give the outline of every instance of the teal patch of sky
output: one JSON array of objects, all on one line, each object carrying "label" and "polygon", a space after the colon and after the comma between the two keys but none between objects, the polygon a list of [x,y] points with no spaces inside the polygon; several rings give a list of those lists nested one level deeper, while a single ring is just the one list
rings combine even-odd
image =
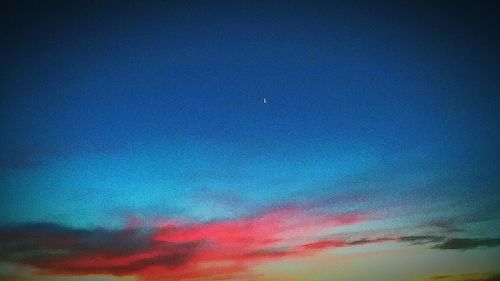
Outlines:
[{"label": "teal patch of sky", "polygon": [[194,216],[198,219],[211,219],[228,215],[226,210],[213,210],[204,206],[203,198],[197,197],[205,188],[219,193],[232,192],[250,206],[270,206],[290,202],[293,198],[316,196],[310,187],[328,178],[332,180],[361,171],[374,164],[374,158],[369,152],[363,153],[358,150],[348,154],[339,147],[334,149],[328,145],[323,145],[321,149],[294,146],[292,154],[288,146],[280,146],[257,148],[242,147],[221,142],[214,143],[185,139],[175,141],[171,140],[152,143],[137,143],[122,150],[97,152],[74,151],[66,155],[45,159],[39,167],[34,168],[3,171],[2,182],[11,191],[4,194],[3,219],[9,221],[22,220],[59,221],[73,225],[97,225],[102,222],[118,221],[116,217],[143,212],[149,208],[155,208],[158,216],[166,217],[180,213],[186,216]]}]

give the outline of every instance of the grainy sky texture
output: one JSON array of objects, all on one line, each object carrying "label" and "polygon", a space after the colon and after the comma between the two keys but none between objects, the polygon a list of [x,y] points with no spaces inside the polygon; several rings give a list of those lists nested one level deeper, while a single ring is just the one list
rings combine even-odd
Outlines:
[{"label": "grainy sky texture", "polygon": [[1,1],[0,16],[0,280],[41,281],[257,280],[358,281],[499,281],[500,236],[500,5],[494,1],[280,1]]}]

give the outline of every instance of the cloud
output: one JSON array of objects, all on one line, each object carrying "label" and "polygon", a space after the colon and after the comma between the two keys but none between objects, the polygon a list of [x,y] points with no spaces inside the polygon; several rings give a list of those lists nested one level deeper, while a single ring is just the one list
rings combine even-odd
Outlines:
[{"label": "cloud", "polygon": [[465,250],[483,247],[493,247],[500,246],[500,239],[496,238],[447,238],[443,236],[434,236],[430,235],[428,236],[425,235],[421,236],[403,236],[398,238],[398,242],[409,242],[413,245],[423,245],[431,243],[434,244],[431,248],[433,249],[446,250],[454,249]]},{"label": "cloud", "polygon": [[446,238],[442,236],[422,235],[418,235],[416,236],[403,236],[398,239],[401,242],[409,242],[413,245],[422,245],[430,243],[436,243],[444,240]]},{"label": "cloud", "polygon": [[392,238],[383,237],[383,238],[370,239],[364,238],[357,240],[352,241],[348,244],[351,245],[360,245],[376,243],[390,242],[396,240]]},{"label": "cloud", "polygon": [[449,239],[444,242],[433,247],[435,249],[440,249],[444,250],[451,249],[457,249],[464,250],[476,248],[481,247],[493,247],[500,246],[500,239],[494,238],[484,238],[480,239],[472,238],[452,238],[454,239]]},{"label": "cloud", "polygon": [[25,266],[17,264],[10,263],[0,262],[0,280],[18,281],[25,280],[32,280],[33,275],[36,273],[36,270],[27,266]]},{"label": "cloud", "polygon": [[346,242],[342,240],[338,240],[332,239],[334,240],[323,240],[311,243],[305,244],[302,247],[306,249],[320,249],[333,248],[344,247],[346,244]]},{"label": "cloud", "polygon": [[468,274],[446,275],[441,275],[431,276],[428,280],[435,281],[442,281],[440,280],[447,281],[500,281],[500,273],[466,273]]},{"label": "cloud", "polygon": [[187,262],[199,245],[193,242],[189,243],[156,243],[151,238],[151,231],[139,229],[110,230],[100,229],[89,230],[75,229],[54,224],[38,223],[9,227],[5,227],[0,230],[0,239],[3,245],[0,249],[0,259],[3,261],[24,264],[57,273],[81,274],[100,273],[123,275],[135,272],[150,266],[161,265],[167,268],[179,266]]},{"label": "cloud", "polygon": [[372,239],[362,238],[362,239],[351,241],[347,241],[343,239],[320,240],[313,243],[309,243],[302,246],[303,248],[308,249],[321,249],[334,248],[351,246],[355,246],[368,244],[388,242],[390,241],[394,241],[394,239],[390,238],[380,238]]},{"label": "cloud", "polygon": [[[252,267],[264,262],[308,256],[324,250],[388,242],[405,242],[414,245],[433,244],[432,249],[468,249],[480,247],[492,247],[500,245],[500,239],[448,238],[430,235],[370,238],[329,237],[325,239],[324,234],[343,226],[347,226],[363,222],[367,219],[358,213],[338,214],[319,213],[314,210],[296,206],[281,206],[262,211],[247,217],[204,222],[182,221],[160,221],[153,225],[141,224],[131,224],[121,229],[83,229],[48,223],[35,223],[0,227],[0,263],[14,264],[36,268],[42,273],[75,275],[106,274],[118,276],[137,276],[144,280],[167,279],[175,280],[186,279],[233,279],[244,274],[250,274]],[[448,278],[436,276],[436,280]]]},{"label": "cloud", "polygon": [[445,219],[435,219],[428,222],[423,225],[425,227],[429,227],[437,229],[447,233],[463,232],[464,230],[463,229],[458,227],[459,222],[454,219],[449,218]]},{"label": "cloud", "polygon": [[482,280],[483,281],[500,281],[500,273],[493,275],[487,278]]},{"label": "cloud", "polygon": [[435,281],[440,280],[447,279],[453,276],[451,275],[435,275],[437,276],[433,276],[428,279]]},{"label": "cloud", "polygon": [[309,255],[326,248],[345,247],[374,242],[369,240],[349,241],[339,241],[337,245],[320,240],[322,233],[343,226],[362,222],[366,220],[360,214],[319,214],[307,209],[294,206],[283,206],[262,211],[249,217],[206,222],[164,221],[150,227],[142,225],[113,230],[100,228],[94,229],[78,229],[50,223],[39,223],[0,227],[0,239],[2,243],[0,250],[0,262],[4,262],[31,266],[47,273],[78,275],[97,274],[109,274],[118,276],[135,275],[145,279],[177,279],[197,278],[230,279],[240,274],[248,273],[253,265],[266,261]]}]

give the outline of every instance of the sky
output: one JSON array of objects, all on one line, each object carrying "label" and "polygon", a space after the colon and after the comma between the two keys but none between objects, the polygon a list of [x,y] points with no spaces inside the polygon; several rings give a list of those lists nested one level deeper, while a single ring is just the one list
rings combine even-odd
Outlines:
[{"label": "sky", "polygon": [[279,281],[500,281],[500,84],[500,6],[490,1],[1,1],[0,16],[0,280],[33,281],[157,281],[200,280]]}]

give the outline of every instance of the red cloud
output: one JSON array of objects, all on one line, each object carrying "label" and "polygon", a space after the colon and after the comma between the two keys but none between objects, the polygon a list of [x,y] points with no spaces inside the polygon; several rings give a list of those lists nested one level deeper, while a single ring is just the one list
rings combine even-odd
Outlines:
[{"label": "red cloud", "polygon": [[[346,246],[350,244],[340,240],[331,240],[323,241],[319,239],[325,232],[341,226],[354,224],[363,221],[363,217],[357,214],[334,215],[313,213],[309,210],[291,206],[268,210],[248,218],[199,223],[175,222],[166,223],[149,230],[134,228],[118,231],[100,230],[76,230],[54,225],[36,225],[0,230],[0,239],[6,241],[6,250],[0,254],[0,260],[23,263],[37,267],[49,273],[81,275],[90,274],[135,275],[147,280],[160,279],[178,280],[189,279],[230,279],[240,275],[249,273],[252,266],[261,262],[311,254],[322,249]],[[18,257],[22,253],[26,257],[20,261]]]},{"label": "red cloud", "polygon": [[330,248],[341,247],[346,245],[345,241],[341,240],[322,240],[324,241],[313,242],[315,243],[310,243],[303,245],[303,248],[308,249],[321,249]]}]

